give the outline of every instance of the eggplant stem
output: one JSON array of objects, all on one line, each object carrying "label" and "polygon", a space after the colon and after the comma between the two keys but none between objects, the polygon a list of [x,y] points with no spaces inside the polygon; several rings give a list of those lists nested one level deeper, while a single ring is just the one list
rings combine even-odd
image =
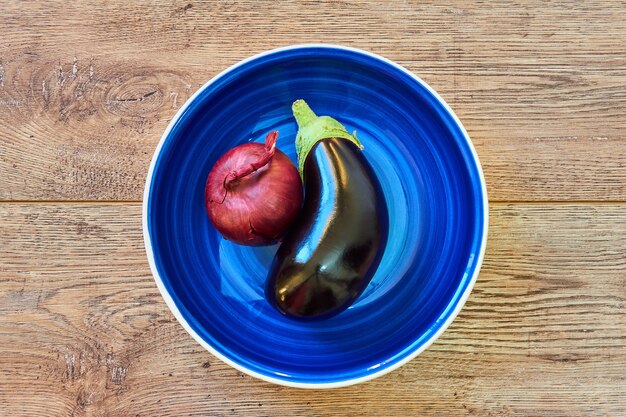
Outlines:
[{"label": "eggplant stem", "polygon": [[297,122],[299,129],[303,128],[311,122],[318,118],[317,116],[308,105],[304,100],[300,99],[294,102],[292,106],[292,110],[295,118]]},{"label": "eggplant stem", "polygon": [[255,172],[270,163],[275,153],[276,147],[276,142],[279,131],[271,131],[266,135],[264,151],[259,158],[248,165],[231,172],[227,175],[224,181],[224,187],[227,188],[233,183]]},{"label": "eggplant stem", "polygon": [[350,141],[362,150],[364,148],[354,133],[350,134],[340,122],[328,116],[317,116],[303,99],[298,99],[292,105],[292,111],[299,127],[296,139],[295,144],[298,161],[298,169],[302,179],[304,176],[304,165],[306,158],[317,142],[327,138],[341,138]]}]

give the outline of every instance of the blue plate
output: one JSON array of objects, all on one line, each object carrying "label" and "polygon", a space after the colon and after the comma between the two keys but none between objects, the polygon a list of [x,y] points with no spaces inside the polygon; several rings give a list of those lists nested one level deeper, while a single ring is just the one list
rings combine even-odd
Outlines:
[{"label": "blue plate", "polygon": [[[319,45],[305,45],[274,50],[243,61],[212,79],[186,102],[168,126],[154,154],[147,179],[143,207],[143,221],[146,250],[154,278],[168,306],[187,331],[209,351],[232,366],[255,377],[283,385],[320,388],[350,385],[379,376],[409,361],[432,343],[452,321],[468,297],[479,270],[486,244],[488,210],[485,184],[480,165],[467,133],[450,108],[428,85],[405,69],[381,57],[351,48]],[[380,179],[390,213],[390,234],[381,265],[367,289],[350,309],[329,320],[316,322],[293,321],[280,315],[263,297],[267,269],[278,246],[256,248],[240,246],[224,240],[211,225],[206,214],[203,197],[206,178],[215,161],[228,149],[248,141],[262,142],[267,131],[280,130],[278,147],[295,161],[294,139],[297,127],[290,111],[292,102],[303,97],[318,114],[334,116],[362,140],[365,155]]]}]

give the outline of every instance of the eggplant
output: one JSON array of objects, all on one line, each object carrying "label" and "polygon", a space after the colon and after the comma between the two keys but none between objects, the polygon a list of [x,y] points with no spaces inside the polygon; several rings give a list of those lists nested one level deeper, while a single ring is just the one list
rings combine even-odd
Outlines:
[{"label": "eggplant", "polygon": [[266,298],[283,314],[292,318],[309,320],[329,318],[347,309],[363,292],[371,280],[381,261],[388,237],[388,211],[379,181],[363,154],[361,144],[354,134],[350,135],[339,122],[327,116],[317,117],[303,100],[298,100],[292,106],[299,128],[296,143],[299,170],[304,182],[305,195],[302,211],[280,246],[271,265],[266,286]]}]

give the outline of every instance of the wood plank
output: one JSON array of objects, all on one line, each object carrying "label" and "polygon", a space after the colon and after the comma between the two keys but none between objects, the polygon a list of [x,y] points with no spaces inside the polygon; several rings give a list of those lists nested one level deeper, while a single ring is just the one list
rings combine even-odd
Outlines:
[{"label": "wood plank", "polygon": [[437,415],[549,416],[622,415],[626,407],[626,204],[493,204],[491,211],[491,233],[484,266],[470,299],[455,322],[431,348],[401,369],[362,385],[330,391],[306,391],[275,386],[240,374],[203,350],[188,336],[168,311],[151,278],[142,245],[140,204],[0,204],[0,348],[0,415],[149,416],[156,415],[231,416],[380,416]]},{"label": "wood plank", "polygon": [[448,5],[407,1],[369,2],[355,0],[336,2],[300,2],[250,1],[198,3],[194,2],[114,2],[81,2],[77,4],[5,2],[0,19],[0,174],[0,200],[139,200],[149,160],[160,135],[178,107],[204,82],[232,63],[259,51],[301,42],[330,42],[364,48],[391,58],[423,77],[453,106],[473,138],[485,170],[492,201],[540,200],[626,200],[626,8],[623,2],[520,2],[492,3],[456,1]]}]

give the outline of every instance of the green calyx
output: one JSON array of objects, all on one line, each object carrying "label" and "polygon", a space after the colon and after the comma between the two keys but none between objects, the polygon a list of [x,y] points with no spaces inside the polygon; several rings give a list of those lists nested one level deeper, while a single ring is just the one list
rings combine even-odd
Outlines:
[{"label": "green calyx", "polygon": [[300,99],[294,102],[292,106],[292,110],[299,127],[295,143],[298,161],[298,167],[301,177],[303,177],[304,163],[309,153],[317,142],[327,138],[341,138],[346,139],[352,142],[362,149],[362,145],[356,136],[356,132],[352,134],[348,133],[344,126],[336,120],[328,116],[317,116],[311,109],[305,101]]}]

